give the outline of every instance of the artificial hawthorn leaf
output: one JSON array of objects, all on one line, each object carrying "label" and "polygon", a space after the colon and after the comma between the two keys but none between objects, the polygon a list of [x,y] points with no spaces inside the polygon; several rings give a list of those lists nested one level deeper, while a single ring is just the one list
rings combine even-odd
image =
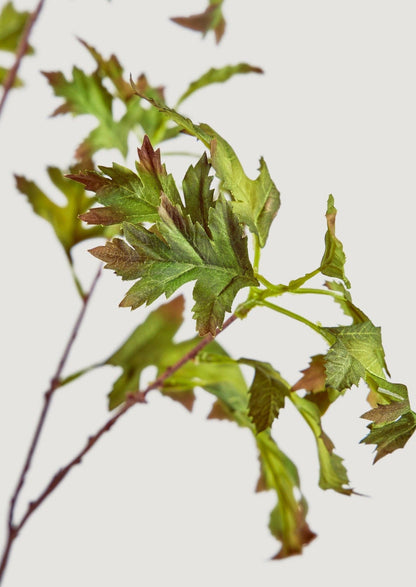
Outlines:
[{"label": "artificial hawthorn leaf", "polygon": [[345,276],[344,267],[346,259],[342,244],[336,236],[335,233],[335,220],[337,211],[334,205],[334,199],[331,194],[328,198],[326,217],[327,221],[327,231],[325,237],[325,251],[321,261],[320,270],[324,275],[341,279],[349,289],[351,284]]},{"label": "artificial hawthorn leaf", "polygon": [[384,456],[405,445],[416,429],[416,414],[410,408],[407,388],[404,384],[393,383],[372,374],[367,377],[366,381],[378,403],[375,407],[361,416],[373,422],[368,426],[370,432],[361,442],[367,444],[376,444],[376,453],[375,462]]},{"label": "artificial hawthorn leaf", "polygon": [[48,167],[47,172],[51,181],[66,199],[66,206],[59,206],[50,198],[33,182],[22,176],[15,175],[17,189],[26,196],[34,211],[51,224],[68,257],[70,258],[71,248],[83,240],[104,235],[102,227],[85,228],[78,219],[78,215],[90,207],[92,198],[88,197],[83,187],[67,179],[57,167]]},{"label": "artificial hawthorn leaf", "polygon": [[231,146],[217,133],[209,126],[205,124],[195,125],[192,121],[173,110],[153,100],[147,100],[187,132],[202,141],[204,145],[210,149],[211,155],[211,163],[218,177],[222,183],[222,189],[229,192],[232,198],[233,209],[241,222],[247,224],[250,231],[258,236],[260,247],[265,246],[271,224],[280,206],[280,193],[271,178],[266,164],[263,158],[260,159],[260,168],[258,177],[254,180],[247,177],[240,162]]},{"label": "artificial hawthorn leaf", "polygon": [[330,348],[326,356],[325,365],[327,376],[327,384],[340,391],[358,384],[361,378],[365,378],[367,372],[381,377],[385,368],[384,352],[381,340],[381,329],[373,325],[370,321],[366,322],[346,326],[323,329],[329,334],[335,337],[335,342]]},{"label": "artificial hawthorn leaf", "polygon": [[[299,477],[295,465],[277,446],[268,430],[256,435],[256,430],[248,414],[248,390],[238,363],[230,358],[214,340],[206,347],[207,351],[197,356],[196,361],[187,363],[164,383],[169,385],[169,381],[177,389],[199,386],[215,395],[217,399],[209,416],[210,418],[232,419],[240,426],[247,428],[254,434],[259,452],[261,471],[261,482],[257,489],[276,491],[277,503],[271,514],[269,528],[273,535],[283,544],[276,558],[281,558],[300,553],[305,545],[309,543],[315,536],[306,522],[307,504],[300,490]],[[193,347],[189,343],[195,344],[196,340],[178,344],[167,352],[166,366],[175,362]]]},{"label": "artificial hawthorn leaf", "polygon": [[317,447],[320,466],[320,472],[319,485],[323,490],[331,489],[343,494],[349,495],[354,492],[349,486],[349,481],[346,469],[342,462],[344,460],[333,452],[334,444],[322,430],[321,417],[319,407],[312,402],[305,398],[301,398],[294,392],[291,396],[292,401],[311,429],[315,437]]},{"label": "artificial hawthorn leaf", "polygon": [[184,298],[179,296],[168,303],[151,312],[143,323],[139,325],[117,351],[105,361],[105,364],[122,367],[123,372],[115,382],[109,396],[109,409],[113,409],[126,400],[126,394],[140,390],[140,377],[144,368],[153,365],[158,365],[167,349],[172,345],[172,340],[183,321]]},{"label": "artificial hawthorn leaf", "polygon": [[103,81],[97,73],[87,74],[82,70],[74,66],[72,72],[72,79],[67,79],[60,71],[48,72],[42,72],[52,87],[55,95],[64,98],[64,102],[53,112],[52,116],[68,113],[75,115],[91,114],[98,120],[98,125],[90,133],[78,149],[77,158],[85,157],[87,152],[91,155],[102,148],[117,148],[123,156],[127,156],[127,138],[129,129],[120,124],[114,119],[112,111],[113,97],[104,85]]},{"label": "artificial hawthorn leaf", "polygon": [[222,6],[223,0],[210,0],[209,4],[204,12],[185,17],[172,17],[171,20],[177,24],[195,31],[200,32],[205,36],[209,30],[213,30],[215,34],[217,44],[219,43],[225,31],[226,24],[222,12]]},{"label": "artificial hawthorn leaf", "polygon": [[[11,1],[4,5],[0,13],[0,50],[15,53],[18,48],[21,38],[26,26],[27,22],[30,17],[30,12],[26,11],[20,11],[16,10]],[[29,47],[26,53],[33,53],[33,48]]]},{"label": "artificial hawthorn leaf", "polygon": [[[163,193],[159,210],[160,217],[157,227],[160,237],[142,226],[124,223],[123,230],[126,240],[141,257],[136,266],[141,278],[127,293],[120,305],[134,309],[145,303],[150,304],[164,293],[168,297],[186,282],[196,281],[193,293],[195,303],[193,310],[200,336],[209,332],[214,335],[223,323],[225,312],[230,312],[232,303],[237,293],[241,288],[257,284],[248,256],[246,239],[229,203],[221,196],[209,210],[208,225],[212,237],[211,239],[199,223],[193,223],[189,216],[183,216],[180,206],[174,206]],[[98,247],[90,251],[97,257],[105,260],[108,244],[103,247]],[[128,274],[123,274],[122,261],[119,266],[113,266],[117,273],[128,279]],[[127,252],[129,259],[132,253]]]},{"label": "artificial hawthorn leaf", "polygon": [[190,216],[193,223],[199,223],[204,229],[208,236],[212,236],[208,225],[209,211],[214,204],[214,190],[210,188],[213,177],[209,175],[211,168],[205,152],[196,165],[188,168],[183,181],[183,189],[185,204],[184,213]]},{"label": "artificial hawthorn leaf", "polygon": [[[403,448],[407,442],[416,430],[416,414],[412,411],[408,410],[399,417],[398,419],[381,424],[375,423],[368,426],[371,431],[361,442],[367,444],[376,444],[376,455],[373,462],[376,462],[383,457],[391,453],[399,448]],[[362,416],[371,419],[376,415],[371,411]],[[389,418],[393,416],[390,411],[387,417],[385,409],[382,416]],[[377,410],[376,420],[380,420],[380,414]]]},{"label": "artificial hawthorn leaf", "polygon": [[181,95],[176,104],[176,108],[191,95],[196,91],[208,85],[216,83],[223,83],[232,77],[237,74],[256,73],[264,73],[261,68],[244,63],[240,63],[236,65],[230,65],[219,68],[212,68],[196,80],[190,83],[190,84],[186,91]]},{"label": "artificial hawthorn leaf", "polygon": [[268,363],[263,362],[250,359],[240,359],[239,362],[250,366],[254,368],[255,372],[253,380],[249,390],[249,414],[255,426],[258,433],[263,431],[270,427],[279,414],[279,410],[284,407],[285,397],[290,394],[290,389],[277,371]]},{"label": "artificial hawthorn leaf", "polygon": [[307,510],[307,504],[300,490],[299,476],[295,465],[278,447],[267,430],[257,435],[256,440],[260,455],[261,471],[261,489],[272,489],[277,492],[278,501],[270,516],[269,528],[271,532],[282,544],[280,551],[275,555],[275,559],[284,558],[301,553],[304,546],[310,543],[316,536],[309,526],[306,520]]},{"label": "artificial hawthorn leaf", "polygon": [[86,189],[96,192],[96,200],[104,206],[93,208],[79,217],[89,224],[113,225],[126,221],[134,224],[144,222],[156,222],[159,218],[158,209],[162,192],[166,194],[173,203],[180,204],[181,200],[172,176],[167,173],[165,166],[161,162],[159,149],[154,150],[148,137],[145,135],[142,146],[138,151],[139,161],[136,165],[136,173],[114,162],[112,167],[99,166],[102,174],[92,171],[88,171],[70,175],[68,177],[83,184]]}]

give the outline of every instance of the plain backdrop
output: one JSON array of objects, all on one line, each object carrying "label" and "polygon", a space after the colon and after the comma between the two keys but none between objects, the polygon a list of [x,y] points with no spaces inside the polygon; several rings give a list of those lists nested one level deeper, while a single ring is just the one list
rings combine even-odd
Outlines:
[{"label": "plain backdrop", "polygon": [[[352,283],[353,299],[381,329],[392,380],[408,385],[412,405],[416,407],[414,375],[415,351],[415,159],[416,155],[415,8],[414,0],[289,0],[224,1],[227,31],[221,44],[171,23],[169,17],[203,11],[204,1],[48,0],[31,39],[37,54],[24,60],[20,73],[27,87],[11,94],[0,122],[1,250],[1,321],[0,502],[4,535],[6,509],[42,404],[42,397],[57,364],[80,306],[63,254],[49,226],[35,215],[14,186],[13,173],[23,174],[53,193],[45,172],[46,165],[68,166],[75,148],[95,122],[88,117],[48,117],[58,104],[40,71],[62,70],[68,76],[74,64],[92,72],[93,62],[75,37],[83,38],[107,56],[115,52],[129,75],[145,72],[152,84],[165,86],[167,102],[172,105],[189,83],[210,68],[244,61],[264,68],[265,75],[237,76],[226,84],[205,88],[183,105],[182,111],[194,120],[209,123],[233,145],[249,176],[254,177],[262,155],[282,195],[282,205],[262,257],[261,272],[275,282],[285,282],[317,267],[322,256],[327,196],[333,192],[338,210],[337,231],[347,255],[346,271]],[[318,463],[312,436],[289,406],[272,428],[274,436],[299,467],[303,490],[310,504],[309,523],[318,536],[299,557],[269,562],[279,547],[266,528],[274,500],[272,493],[254,494],[259,467],[250,433],[228,422],[206,421],[212,400],[200,390],[193,414],[154,391],[147,404],[131,411],[85,459],[33,517],[15,544],[4,587],[135,586],[300,585],[306,582],[324,587],[373,584],[385,587],[414,574],[415,480],[416,440],[373,466],[373,448],[358,443],[366,433],[366,389],[353,388],[327,415],[325,427],[348,469],[352,486],[365,496],[346,497],[318,489]],[[87,436],[107,419],[106,396],[119,371],[108,366],[57,392],[19,510],[44,487],[46,480],[82,446]],[[319,337],[302,325],[258,309],[223,334],[220,342],[236,357],[247,356],[270,362],[294,383],[312,355],[325,350]],[[107,357],[147,313],[143,308],[133,312],[117,307],[128,286],[107,270],[100,281],[65,373]],[[286,303],[313,319],[332,326],[346,321],[332,301],[303,299]],[[76,248],[76,264],[86,288],[96,271],[97,262],[86,252],[91,242]],[[178,178],[191,160],[168,156],[165,163]],[[124,163],[118,152],[100,151],[96,157],[99,164]],[[196,143],[184,138],[161,149],[199,148]],[[15,0],[17,8],[34,9],[35,1]],[[191,336],[194,326],[188,319],[179,336]],[[137,145],[133,137],[127,165],[133,165]],[[191,288],[185,288],[189,318]]]}]

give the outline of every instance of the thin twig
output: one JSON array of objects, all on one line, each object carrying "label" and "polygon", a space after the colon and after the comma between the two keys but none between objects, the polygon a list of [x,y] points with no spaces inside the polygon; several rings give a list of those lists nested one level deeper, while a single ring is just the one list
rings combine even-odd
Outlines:
[{"label": "thin twig", "polygon": [[15,61],[13,65],[8,72],[5,78],[3,86],[4,91],[0,101],[0,116],[8,95],[15,81],[19,67],[29,45],[29,38],[34,25],[38,18],[44,4],[45,0],[40,0],[36,8],[29,17],[25,27],[17,49]]},{"label": "thin twig", "polygon": [[[5,569],[12,544],[29,518],[39,507],[45,500],[59,485],[67,475],[76,465],[80,464],[83,458],[92,448],[105,433],[109,431],[120,418],[134,405],[141,403],[145,403],[147,394],[152,390],[161,387],[165,380],[178,370],[186,363],[195,358],[200,351],[214,339],[213,334],[208,334],[191,350],[187,353],[175,364],[167,368],[153,383],[149,384],[144,391],[138,391],[129,395],[125,403],[116,414],[109,419],[96,433],[89,437],[83,449],[70,461],[55,474],[40,495],[34,500],[30,502],[27,509],[20,522],[17,524],[9,526],[9,534],[0,568],[0,583]],[[229,317],[220,330],[217,330],[217,335],[224,330],[238,318],[234,314]]]},{"label": "thin twig", "polygon": [[6,544],[0,564],[0,583],[5,569],[12,544],[20,530],[21,524],[16,525],[14,521],[14,514],[17,501],[25,482],[26,476],[30,468],[37,445],[46,420],[46,417],[49,410],[53,394],[60,385],[61,375],[66,363],[75,340],[77,336],[85,315],[89,301],[92,295],[101,274],[101,266],[95,276],[88,292],[83,298],[83,305],[75,323],[56,370],[51,380],[50,386],[44,395],[44,402],[32,440],[19,478],[11,499],[8,516],[8,535]]},{"label": "thin twig", "polygon": [[[114,425],[133,405],[146,402],[146,397],[149,392],[162,386],[165,380],[177,371],[185,364],[196,357],[201,350],[211,342],[214,338],[212,334],[208,334],[192,349],[187,353],[176,363],[165,370],[155,381],[148,385],[144,391],[139,391],[129,394],[126,401],[116,414],[109,419],[97,432],[89,437],[83,449],[70,461],[54,475],[41,494],[34,500],[30,502],[28,507],[20,522],[15,528],[16,534],[20,531],[28,519],[43,502],[57,487],[71,470],[75,466],[81,463],[83,458],[92,448],[103,435],[111,429]],[[224,323],[221,329],[217,331],[217,335],[222,332],[238,318],[233,313]]]}]

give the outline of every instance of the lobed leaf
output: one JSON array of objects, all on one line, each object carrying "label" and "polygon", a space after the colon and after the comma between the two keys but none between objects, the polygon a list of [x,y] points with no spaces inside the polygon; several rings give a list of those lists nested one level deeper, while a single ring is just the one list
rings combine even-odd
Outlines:
[{"label": "lobed leaf", "polygon": [[148,100],[156,107],[187,132],[202,141],[204,145],[210,149],[211,155],[211,162],[216,174],[222,183],[222,189],[229,192],[232,198],[233,209],[241,222],[247,225],[251,232],[257,235],[261,247],[265,246],[271,224],[277,213],[280,206],[280,193],[271,178],[266,164],[263,158],[260,159],[260,165],[259,174],[256,180],[249,179],[245,173],[240,162],[231,146],[217,133],[209,126],[205,124],[196,125],[189,119],[170,108],[153,100]]},{"label": "lobed leaf", "polygon": [[[30,12],[26,11],[19,11],[14,7],[13,2],[9,1],[2,7],[0,14],[0,50],[15,53],[18,49],[20,40],[30,17]],[[33,53],[33,48],[29,47],[26,53]]]},{"label": "lobed leaf", "polygon": [[335,342],[330,348],[326,356],[325,366],[327,375],[327,384],[340,391],[358,384],[361,378],[365,378],[367,372],[381,377],[385,368],[384,352],[381,340],[381,329],[373,325],[370,321],[349,325],[347,326],[323,329],[330,335],[335,337]]},{"label": "lobed leaf", "polygon": [[[140,278],[127,293],[120,305],[134,309],[145,303],[150,304],[164,293],[168,297],[188,281],[196,281],[193,294],[195,302],[193,309],[199,333],[203,335],[209,332],[214,335],[223,323],[225,312],[230,312],[232,303],[238,291],[244,287],[257,284],[248,256],[246,239],[237,220],[232,211],[228,202],[221,197],[209,210],[208,219],[209,235],[198,222],[193,222],[190,216],[184,216],[180,206],[174,206],[164,193],[161,199],[156,234],[140,225],[123,223],[124,235],[131,248],[124,248],[119,259],[113,261],[111,267],[125,279],[129,279],[132,272],[136,271]],[[108,243],[103,247],[97,247],[90,252],[106,262],[114,246]],[[135,250],[137,254],[137,264],[135,269],[130,263]],[[124,270],[127,263],[128,271]]]},{"label": "lobed leaf", "polygon": [[66,200],[66,205],[62,206],[57,204],[33,182],[22,176],[15,175],[17,189],[27,197],[35,213],[50,223],[67,255],[70,259],[72,247],[83,240],[104,235],[104,231],[102,227],[85,228],[77,217],[90,207],[92,198],[88,197],[83,187],[67,179],[57,167],[48,167],[47,172],[50,179]]},{"label": "lobed leaf", "polygon": [[165,193],[174,204],[181,204],[181,199],[172,176],[166,172],[166,168],[161,162],[159,149],[154,150],[148,137],[145,135],[142,146],[138,151],[139,161],[136,165],[136,173],[114,162],[112,168],[100,166],[101,174],[91,171],[87,171],[67,176],[84,185],[86,189],[96,192],[96,200],[104,206],[100,208],[93,208],[81,216],[81,219],[89,224],[111,225],[126,222],[135,224],[145,222],[156,222],[159,218],[158,211],[161,193]]},{"label": "lobed leaf", "polygon": [[117,351],[106,360],[105,364],[121,367],[123,372],[115,382],[109,396],[109,410],[113,409],[125,401],[127,395],[140,389],[141,383],[140,379],[142,371],[147,367],[153,365],[159,365],[168,349],[173,345],[173,339],[183,320],[184,298],[180,296],[151,312],[143,323],[139,325]]}]

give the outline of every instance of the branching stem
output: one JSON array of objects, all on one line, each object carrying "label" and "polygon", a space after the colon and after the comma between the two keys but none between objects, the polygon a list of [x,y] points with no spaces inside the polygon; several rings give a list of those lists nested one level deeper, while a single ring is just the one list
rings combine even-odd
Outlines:
[{"label": "branching stem", "polygon": [[32,440],[15,489],[11,498],[8,515],[8,534],[6,544],[0,564],[0,584],[2,579],[7,563],[11,547],[22,526],[22,521],[20,524],[16,524],[14,519],[16,504],[25,483],[26,477],[31,466],[34,454],[36,450],[46,419],[54,393],[60,385],[60,378],[85,315],[89,301],[92,295],[101,274],[101,266],[94,278],[88,293],[84,294],[82,307],[70,335],[54,375],[51,380],[50,386],[44,394],[43,406],[36,427]]},{"label": "branching stem", "polygon": [[8,72],[4,81],[3,88],[3,94],[0,101],[0,117],[9,93],[13,86],[22,60],[28,48],[30,35],[43,7],[45,0],[40,0],[37,6],[28,19],[17,49],[15,61],[13,65]]},{"label": "branching stem", "polygon": [[[18,484],[11,501],[8,526],[9,533],[0,566],[0,582],[1,582],[7,563],[13,542],[29,518],[58,486],[72,469],[81,462],[83,458],[106,432],[112,429],[115,423],[134,405],[141,403],[145,403],[147,394],[152,390],[161,387],[165,380],[178,370],[186,363],[195,358],[200,351],[215,338],[210,334],[206,335],[196,346],[187,353],[175,364],[167,369],[152,383],[143,391],[137,391],[130,394],[122,407],[94,434],[90,436],[82,450],[76,454],[74,458],[57,471],[41,493],[35,500],[31,501],[19,523],[14,522],[14,511],[17,498],[23,486],[26,474],[30,466],[34,451],[38,441],[52,394],[59,385],[59,378],[83,318],[88,300],[88,296],[78,319],[50,387],[45,396],[45,404]],[[221,329],[217,331],[217,335],[224,330],[236,320],[237,316],[233,314],[224,323]],[[98,273],[89,294],[91,294],[100,273]]]}]

